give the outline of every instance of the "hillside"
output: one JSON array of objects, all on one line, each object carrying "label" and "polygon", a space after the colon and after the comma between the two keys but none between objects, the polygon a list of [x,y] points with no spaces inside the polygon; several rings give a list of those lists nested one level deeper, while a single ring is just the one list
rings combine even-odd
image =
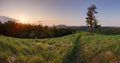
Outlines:
[{"label": "hillside", "polygon": [[0,63],[9,63],[13,61],[16,61],[16,63],[115,63],[120,61],[119,58],[120,60],[120,35],[105,35],[99,34],[89,35],[89,34],[85,32],[79,33],[81,32],[69,35],[62,37],[46,39],[24,39],[14,38],[2,36],[0,36]]},{"label": "hillside", "polygon": [[88,35],[85,33],[83,33],[79,40],[80,40],[80,44],[79,49],[80,50],[79,53],[77,60],[77,62],[75,63],[119,63],[120,61],[120,35],[102,35],[100,34]]},{"label": "hillside", "polygon": [[11,62],[13,58],[15,59],[17,63],[61,63],[63,58],[64,58],[64,56],[70,52],[72,50],[73,44],[76,39],[79,35],[79,33],[75,33],[77,34],[74,34],[62,37],[49,39],[21,39],[8,37],[0,36],[0,63],[6,63]]}]

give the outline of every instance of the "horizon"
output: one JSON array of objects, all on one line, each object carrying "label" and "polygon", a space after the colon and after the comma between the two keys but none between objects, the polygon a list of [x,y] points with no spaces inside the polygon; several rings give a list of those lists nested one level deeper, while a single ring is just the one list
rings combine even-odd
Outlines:
[{"label": "horizon", "polygon": [[49,0],[50,1],[46,0],[28,0],[30,1],[26,0],[0,0],[0,16],[7,16],[13,18],[14,18],[21,21],[23,23],[28,23],[37,24],[39,20],[41,24],[51,26],[55,24],[56,25],[65,24],[63,25],[74,26],[86,26],[86,22],[85,24],[86,19],[85,19],[87,16],[86,17],[87,9],[90,5],[95,4],[97,8],[98,14],[97,13],[96,17],[99,21],[99,25],[100,24],[103,26],[120,27],[120,21],[119,23],[120,17],[120,12],[119,14],[120,9],[118,8],[116,8],[120,5],[119,3],[120,1],[118,0],[114,1],[114,2],[111,0],[107,1],[109,0],[104,1],[106,0],[83,0],[85,1],[79,0]]}]

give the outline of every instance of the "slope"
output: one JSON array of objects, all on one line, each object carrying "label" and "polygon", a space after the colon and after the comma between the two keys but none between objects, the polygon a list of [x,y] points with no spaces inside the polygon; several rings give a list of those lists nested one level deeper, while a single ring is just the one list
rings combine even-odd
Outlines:
[{"label": "slope", "polygon": [[119,63],[120,61],[120,35],[106,35],[98,34],[90,35],[87,33],[82,33],[80,38],[79,41],[80,39],[80,44],[79,49],[80,49],[78,57],[76,63]]},{"label": "slope", "polygon": [[24,39],[14,38],[2,36],[0,36],[0,63],[9,63],[13,62],[22,63],[60,63],[62,62],[65,55],[69,54],[74,46],[74,42],[75,42],[77,38],[78,40],[79,33],[75,33],[77,34],[74,34],[62,37],[57,38],[39,39]]}]

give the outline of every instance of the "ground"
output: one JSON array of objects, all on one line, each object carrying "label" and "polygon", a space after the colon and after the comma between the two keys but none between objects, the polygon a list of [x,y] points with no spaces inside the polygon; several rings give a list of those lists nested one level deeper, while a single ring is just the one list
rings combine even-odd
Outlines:
[{"label": "ground", "polygon": [[116,63],[120,62],[120,35],[108,35],[96,34],[90,35],[89,33],[85,32],[77,32],[77,33],[69,35],[62,37],[55,38],[41,39],[26,39],[14,38],[10,37],[0,36],[0,62],[3,63],[8,63],[12,62],[21,63]]}]

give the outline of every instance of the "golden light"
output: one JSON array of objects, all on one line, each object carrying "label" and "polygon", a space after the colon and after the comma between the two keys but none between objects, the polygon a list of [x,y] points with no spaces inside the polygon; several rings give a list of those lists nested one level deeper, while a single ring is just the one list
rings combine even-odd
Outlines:
[{"label": "golden light", "polygon": [[18,18],[20,21],[20,23],[27,24],[28,23],[25,17],[26,16],[22,16]]},{"label": "golden light", "polygon": [[20,21],[22,23],[26,23],[25,19],[21,18]]}]

